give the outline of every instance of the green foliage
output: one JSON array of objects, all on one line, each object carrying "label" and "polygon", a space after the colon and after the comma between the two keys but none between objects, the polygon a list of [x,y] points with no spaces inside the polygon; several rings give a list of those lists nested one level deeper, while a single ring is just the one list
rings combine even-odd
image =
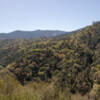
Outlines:
[{"label": "green foliage", "polygon": [[[85,95],[85,96],[90,93],[91,96],[93,94],[94,97],[99,98],[99,94],[100,76],[100,24],[94,24],[83,29],[74,34],[68,35],[69,36],[64,35],[60,37],[50,38],[42,38],[34,40],[26,40],[22,39],[10,40],[0,40],[0,69],[2,73],[3,68],[8,69],[10,73],[14,74],[14,77],[18,78],[16,80],[20,82],[21,90],[25,85],[25,92],[23,92],[17,95],[24,95],[23,97],[19,97],[15,96],[16,98],[15,100],[19,99],[24,100],[33,100],[32,98],[36,99],[37,100],[37,94],[41,94],[42,96],[40,100],[64,100],[68,97],[68,98],[68,100],[71,100],[71,96],[66,96],[66,88],[69,95],[73,95],[78,94]],[[44,88],[48,90],[43,91],[41,87],[42,94],[37,90],[38,93],[34,93],[34,95],[33,96],[34,89],[33,89],[30,94],[28,89],[26,89],[26,85],[30,83],[31,82],[37,82],[43,84],[40,82],[44,82],[44,84],[49,84],[49,85],[53,83],[56,89],[44,87]],[[6,84],[9,87],[16,88],[8,81],[10,83],[4,84],[4,80],[0,80],[1,89],[3,86],[4,88],[1,92],[6,91],[5,89]],[[12,88],[10,92],[10,90],[8,91],[9,93],[13,91],[14,90]],[[14,89],[15,92],[17,90],[15,89]],[[95,99],[93,100],[97,100],[99,99]],[[3,95],[5,95],[9,95],[5,94]]]}]

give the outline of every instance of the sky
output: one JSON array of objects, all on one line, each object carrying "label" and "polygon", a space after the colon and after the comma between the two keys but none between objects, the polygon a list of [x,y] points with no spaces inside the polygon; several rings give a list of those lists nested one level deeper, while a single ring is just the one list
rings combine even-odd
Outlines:
[{"label": "sky", "polygon": [[100,21],[100,0],[0,0],[0,33],[5,32],[10,32],[16,30],[24,30],[31,31],[39,29],[46,30],[59,30],[70,31],[78,29],[86,26],[92,24],[93,21]]}]

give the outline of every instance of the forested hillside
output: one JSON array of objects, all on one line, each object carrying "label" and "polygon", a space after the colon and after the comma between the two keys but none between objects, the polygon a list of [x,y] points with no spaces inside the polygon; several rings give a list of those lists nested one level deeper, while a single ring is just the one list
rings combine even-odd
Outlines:
[{"label": "forested hillside", "polygon": [[87,27],[80,30],[76,32],[76,31],[68,35],[64,35],[56,37],[50,38],[44,38],[34,39],[27,40],[29,39],[6,39],[0,40],[0,96],[1,100],[86,100],[100,100],[100,23],[95,23],[92,25]]}]

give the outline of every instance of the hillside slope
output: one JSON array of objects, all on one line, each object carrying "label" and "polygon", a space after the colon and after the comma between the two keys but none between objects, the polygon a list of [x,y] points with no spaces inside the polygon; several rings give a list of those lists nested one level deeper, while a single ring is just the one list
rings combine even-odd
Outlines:
[{"label": "hillside slope", "polygon": [[[57,88],[56,93],[58,93],[57,91],[61,91],[65,93],[67,88],[68,89],[68,93],[73,95],[78,93],[82,95],[83,96],[87,96],[88,100],[99,100],[100,98],[100,24],[96,23],[83,29],[80,31],[74,34],[68,35],[69,36],[64,35],[60,37],[52,38],[42,38],[35,40],[26,40],[22,39],[12,40],[2,40],[0,41],[1,45],[0,51],[1,55],[0,58],[0,62],[1,66],[5,66],[16,78],[16,80],[20,82],[22,86],[27,86],[27,84],[38,82],[37,83],[45,82],[42,84],[52,84]],[[74,99],[70,99],[68,100],[72,100]],[[5,43],[4,44],[4,45],[1,44]],[[55,96],[54,97],[57,99]],[[54,100],[56,99],[51,99]],[[58,99],[61,100],[63,99]]]}]

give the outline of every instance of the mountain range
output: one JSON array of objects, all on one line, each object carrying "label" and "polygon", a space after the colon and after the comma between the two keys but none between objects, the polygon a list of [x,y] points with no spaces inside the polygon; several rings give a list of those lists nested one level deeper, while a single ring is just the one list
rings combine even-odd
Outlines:
[{"label": "mountain range", "polygon": [[16,30],[18,31],[14,31],[9,33],[1,33],[0,35],[0,39],[12,39],[21,38],[25,39],[34,38],[47,37],[53,37],[65,34],[68,34],[69,32],[62,31],[56,30],[43,30],[29,31],[24,31]]}]

